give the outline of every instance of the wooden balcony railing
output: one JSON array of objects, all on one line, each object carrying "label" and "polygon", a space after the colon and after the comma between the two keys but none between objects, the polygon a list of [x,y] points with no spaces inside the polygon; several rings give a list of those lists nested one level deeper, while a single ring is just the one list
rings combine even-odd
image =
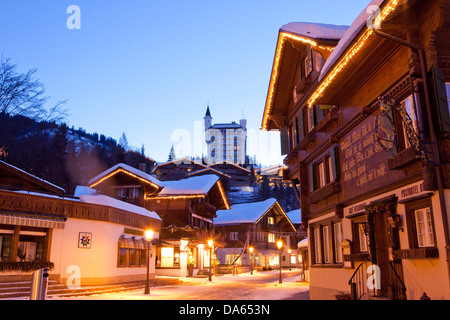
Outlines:
[{"label": "wooden balcony railing", "polygon": [[112,207],[82,202],[77,198],[67,197],[60,197],[56,195],[40,195],[33,193],[0,190],[0,211],[5,213],[24,214],[29,214],[34,215],[38,218],[43,215],[48,216],[83,219],[101,221],[106,221],[138,228],[153,228],[155,231],[160,229],[161,222],[152,218],[147,217],[131,212]]}]

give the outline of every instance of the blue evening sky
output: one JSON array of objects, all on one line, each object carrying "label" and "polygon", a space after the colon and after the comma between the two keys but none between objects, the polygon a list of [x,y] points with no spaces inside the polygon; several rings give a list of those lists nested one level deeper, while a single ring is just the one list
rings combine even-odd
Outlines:
[{"label": "blue evening sky", "polygon": [[[199,127],[209,102],[214,123],[237,121],[244,115],[248,122],[249,134],[249,154],[265,165],[281,163],[278,135],[259,132],[279,29],[285,23],[298,21],[350,25],[369,2],[364,0],[258,0],[200,0],[135,0],[127,1],[109,0],[2,0],[0,4],[0,53],[12,59],[22,72],[37,67],[37,77],[45,86],[52,103],[68,99],[66,106],[69,110],[68,125],[105,135],[118,140],[124,131],[131,146],[139,148],[144,144],[147,155],[158,161],[166,161],[171,147],[175,144],[177,156],[201,154],[202,131]],[[69,5],[77,5],[81,10],[81,30],[69,30],[65,24],[70,15],[66,12]]]}]

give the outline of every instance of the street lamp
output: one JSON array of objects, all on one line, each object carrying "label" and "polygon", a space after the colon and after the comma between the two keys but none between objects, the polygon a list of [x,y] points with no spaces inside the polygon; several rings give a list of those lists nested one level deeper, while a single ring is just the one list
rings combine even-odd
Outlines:
[{"label": "street lamp", "polygon": [[210,246],[210,268],[209,277],[209,281],[212,281],[212,253],[213,241],[211,238],[209,241],[208,239],[208,243],[207,241],[209,248]]},{"label": "street lamp", "polygon": [[279,275],[279,283],[282,284],[282,280],[281,265],[281,255],[283,243],[280,239],[278,242],[277,240],[277,246],[279,250],[279,270],[280,268]]},{"label": "street lamp", "polygon": [[252,256],[254,249],[252,245],[251,247],[249,247],[250,254],[251,270],[251,275],[253,275],[253,258]]},{"label": "street lamp", "polygon": [[153,237],[153,230],[150,229],[145,231],[145,236],[148,243],[147,244],[147,275],[145,289],[145,294],[150,294],[149,276],[150,258],[150,253],[152,246],[151,241]]}]

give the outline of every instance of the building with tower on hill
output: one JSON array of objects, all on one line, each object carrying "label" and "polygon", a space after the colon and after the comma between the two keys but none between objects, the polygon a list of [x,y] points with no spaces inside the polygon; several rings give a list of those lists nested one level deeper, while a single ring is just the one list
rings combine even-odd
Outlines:
[{"label": "building with tower on hill", "polygon": [[221,123],[213,124],[209,104],[204,118],[205,134],[205,139],[207,146],[207,153],[205,159],[209,165],[210,164],[221,162],[229,162],[238,165],[245,165],[247,136],[247,122],[245,119],[241,119],[238,123],[234,122],[228,123]]}]

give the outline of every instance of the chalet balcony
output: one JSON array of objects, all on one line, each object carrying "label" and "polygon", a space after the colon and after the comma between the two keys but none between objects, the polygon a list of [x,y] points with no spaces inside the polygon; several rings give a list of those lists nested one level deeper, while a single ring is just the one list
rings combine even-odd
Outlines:
[{"label": "chalet balcony", "polygon": [[194,212],[198,215],[208,218],[215,218],[217,209],[215,206],[209,203],[204,202],[202,203],[196,203],[194,206]]},{"label": "chalet balcony", "polygon": [[138,214],[111,207],[83,202],[78,198],[67,196],[61,197],[54,195],[37,194],[32,192],[28,193],[25,191],[17,192],[0,190],[0,212],[5,215],[25,215],[35,219],[51,219],[64,221],[68,218],[74,218],[110,222],[124,225],[132,227],[146,229],[150,227],[158,231],[160,227],[160,221],[154,221],[154,219],[145,217]]}]

